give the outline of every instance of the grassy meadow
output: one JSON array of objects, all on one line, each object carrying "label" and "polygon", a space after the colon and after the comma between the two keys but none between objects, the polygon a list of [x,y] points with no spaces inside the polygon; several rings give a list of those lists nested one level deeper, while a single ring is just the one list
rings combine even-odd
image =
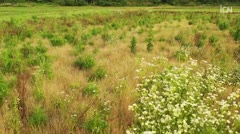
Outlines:
[{"label": "grassy meadow", "polygon": [[233,13],[225,14],[219,13],[219,7],[176,7],[170,6],[148,7],[64,7],[52,5],[39,5],[23,7],[0,7],[0,133],[60,133],[97,134],[109,134],[142,133],[147,130],[157,134],[174,133],[190,133],[211,134],[220,133],[224,134],[233,133],[240,133],[240,65],[240,19],[239,15],[240,7],[233,7]]}]

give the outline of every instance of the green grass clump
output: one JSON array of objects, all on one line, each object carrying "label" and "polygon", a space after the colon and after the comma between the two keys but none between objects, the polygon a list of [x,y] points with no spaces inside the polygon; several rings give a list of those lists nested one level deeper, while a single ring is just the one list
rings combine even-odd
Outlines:
[{"label": "green grass clump", "polygon": [[195,35],[196,45],[199,49],[200,48],[204,46],[206,38],[207,38],[207,35],[205,34],[198,33]]},{"label": "green grass clump", "polygon": [[92,116],[85,121],[83,127],[84,128],[90,132],[90,133],[95,134],[100,134],[107,133],[105,132],[107,127],[108,127],[108,123],[107,122],[101,114],[97,112],[95,112]]},{"label": "green grass clump", "polygon": [[0,74],[0,107],[2,105],[4,101],[7,96],[8,92],[8,86],[5,80],[4,79],[2,74]]},{"label": "green grass clump", "polygon": [[29,118],[29,121],[31,125],[38,126],[42,126],[47,123],[48,119],[48,115],[46,113],[44,109],[38,106],[38,107],[35,108]]},{"label": "green grass clump", "polygon": [[80,57],[75,61],[74,65],[75,63],[75,66],[81,69],[89,69],[93,68],[96,64],[95,59],[92,55],[88,55]]},{"label": "green grass clump", "polygon": [[220,22],[218,25],[218,26],[220,30],[224,30],[228,29],[230,25],[229,24],[228,22],[224,21],[225,22]]},{"label": "green grass clump", "polygon": [[93,81],[100,80],[106,77],[107,75],[107,70],[106,69],[102,67],[98,67],[94,72],[89,79],[91,81]]},{"label": "green grass clump", "polygon": [[50,39],[51,44],[54,46],[63,46],[65,44],[65,40],[62,38],[58,37],[54,37]]},{"label": "green grass clump", "polygon": [[136,44],[137,44],[136,37],[133,37],[131,41],[131,43],[129,47],[132,53],[135,54],[136,54],[137,49]]},{"label": "green grass clump", "polygon": [[73,46],[76,42],[76,37],[75,39],[74,35],[68,34],[67,33],[64,37],[68,43],[73,44]]},{"label": "green grass clump", "polygon": [[219,38],[218,37],[213,35],[213,37],[212,35],[209,39],[209,43],[210,42],[212,46],[216,46],[218,41],[219,41]]},{"label": "green grass clump", "polygon": [[90,96],[98,96],[99,94],[99,90],[96,84],[97,83],[88,83],[88,85],[84,88],[83,93],[83,95]]}]

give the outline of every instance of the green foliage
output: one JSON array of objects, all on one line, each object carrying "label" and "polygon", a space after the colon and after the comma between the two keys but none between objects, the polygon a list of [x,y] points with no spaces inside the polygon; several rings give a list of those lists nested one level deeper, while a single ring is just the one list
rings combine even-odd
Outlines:
[{"label": "green foliage", "polygon": [[108,126],[107,122],[101,114],[97,112],[96,111],[93,115],[84,122],[83,127],[84,128],[90,132],[92,134],[101,134],[106,133],[106,129]]},{"label": "green foliage", "polygon": [[32,113],[29,118],[29,121],[31,125],[38,126],[42,126],[46,124],[48,120],[48,116],[43,108],[42,108],[38,106],[32,111]]},{"label": "green foliage", "polygon": [[37,102],[38,101],[39,101],[43,99],[44,97],[44,93],[42,89],[40,88],[36,88],[34,91],[34,96]]},{"label": "green foliage", "polygon": [[91,82],[93,83],[88,83],[88,85],[84,88],[83,93],[83,95],[90,96],[98,96],[99,94],[99,90],[96,84],[96,83]]},{"label": "green foliage", "polygon": [[181,50],[177,51],[176,51],[175,55],[179,62],[180,61],[186,61],[188,58],[188,56],[186,52],[187,51]]},{"label": "green foliage", "polygon": [[229,24],[228,22],[224,21],[223,22],[219,22],[218,26],[220,30],[224,30],[228,29],[230,25]]},{"label": "green foliage", "polygon": [[120,27],[118,23],[114,22],[114,24],[113,22],[111,26],[115,29],[113,30],[118,30]]},{"label": "green foliage", "polygon": [[203,47],[205,43],[206,38],[207,38],[206,34],[198,33],[195,35],[196,46],[199,48]]},{"label": "green foliage", "polygon": [[10,48],[6,50],[1,53],[0,60],[0,67],[3,73],[16,73],[22,71],[25,67],[25,63],[22,62],[25,61],[21,58],[23,58],[22,55],[18,49],[12,48]]},{"label": "green foliage", "polygon": [[153,39],[151,37],[147,39],[147,50],[148,52],[152,52],[154,46],[153,43]]},{"label": "green foliage", "polygon": [[83,53],[85,51],[85,47],[82,43],[78,43],[75,47],[75,53],[76,55],[80,53]]},{"label": "green foliage", "polygon": [[98,35],[102,33],[102,28],[94,28],[91,30],[91,34],[94,36]]},{"label": "green foliage", "polygon": [[4,39],[4,43],[6,48],[11,47],[16,47],[17,46],[19,41],[16,36],[6,36]]},{"label": "green foliage", "polygon": [[209,42],[213,45],[211,46],[216,46],[218,41],[219,41],[219,38],[218,37],[213,35],[213,37],[212,35],[209,39]]},{"label": "green foliage", "polygon": [[43,38],[47,38],[50,39],[54,37],[54,36],[51,32],[47,31],[43,31],[41,34],[41,35]]},{"label": "green foliage", "polygon": [[59,37],[55,37],[57,36],[53,37],[50,39],[51,44],[54,46],[63,46],[65,44],[65,40],[63,38]]},{"label": "green foliage", "polygon": [[137,42],[135,37],[132,37],[131,44],[130,46],[129,46],[132,53],[135,54],[136,54],[137,49],[136,46]]},{"label": "green foliage", "polygon": [[236,41],[240,41],[240,28],[235,30],[232,32],[232,34],[233,36]]},{"label": "green foliage", "polygon": [[5,97],[6,99],[9,91],[7,83],[4,79],[3,75],[1,73],[0,76],[0,106],[4,103]]},{"label": "green foliage", "polygon": [[100,80],[106,77],[107,75],[107,70],[106,69],[102,67],[98,67],[94,72],[89,79],[91,81],[93,81]]},{"label": "green foliage", "polygon": [[81,69],[89,69],[93,68],[96,64],[95,59],[92,55],[85,55],[87,56],[82,56],[80,57],[74,62],[75,66]]},{"label": "green foliage", "polygon": [[84,33],[86,34],[82,34],[81,37],[81,41],[83,44],[87,44],[88,40],[92,38],[92,35],[88,33]]},{"label": "green foliage", "polygon": [[180,43],[184,42],[183,33],[181,31],[175,38],[175,40],[179,42]]},{"label": "green foliage", "polygon": [[67,40],[68,43],[73,44],[75,45],[76,41],[76,38],[73,36],[75,35],[67,34],[63,37]]}]

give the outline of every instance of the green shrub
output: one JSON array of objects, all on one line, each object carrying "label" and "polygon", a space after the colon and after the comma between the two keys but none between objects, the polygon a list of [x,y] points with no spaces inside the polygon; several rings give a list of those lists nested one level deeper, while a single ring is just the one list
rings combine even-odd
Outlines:
[{"label": "green shrub", "polygon": [[114,22],[114,24],[113,22],[111,26],[115,29],[113,30],[118,30],[120,27],[118,23]]},{"label": "green shrub", "polygon": [[102,33],[102,29],[100,28],[94,28],[91,30],[91,34],[94,36],[98,35]]},{"label": "green shrub", "polygon": [[19,72],[24,69],[25,66],[23,62],[22,56],[18,49],[12,48],[10,48],[5,51],[4,50],[0,56],[0,67],[2,72],[5,73],[15,73]]},{"label": "green shrub", "polygon": [[183,33],[179,33],[175,38],[175,40],[179,42],[180,43],[184,42]]},{"label": "green shrub", "polygon": [[80,43],[76,45],[75,48],[75,52],[74,52],[76,55],[80,53],[83,53],[85,50],[85,46],[81,43]]},{"label": "green shrub", "polygon": [[81,41],[83,44],[87,44],[88,40],[92,38],[92,35],[88,33],[84,33],[86,34],[82,34],[81,37]]},{"label": "green shrub", "polygon": [[240,28],[235,30],[232,32],[232,34],[233,36],[236,41],[240,41]]},{"label": "green shrub", "polygon": [[98,96],[99,94],[99,90],[96,84],[97,83],[88,83],[88,85],[84,88],[83,93],[83,95],[90,96]]},{"label": "green shrub", "polygon": [[137,42],[135,37],[133,37],[131,41],[131,45],[129,46],[132,53],[135,54],[137,50],[136,46]]},{"label": "green shrub", "polygon": [[51,44],[54,46],[63,46],[65,44],[65,40],[62,38],[58,37],[54,37],[50,39]]},{"label": "green shrub", "polygon": [[46,31],[48,32],[42,32],[41,35],[43,38],[47,38],[50,39],[54,37],[54,35],[50,32]]},{"label": "green shrub", "polygon": [[199,48],[203,47],[205,42],[205,41],[201,39],[201,40],[198,41],[197,46]]},{"label": "green shrub", "polygon": [[94,57],[90,55],[86,55],[86,56],[79,57],[75,62],[75,64],[74,62],[75,66],[81,69],[89,69],[93,68],[96,64],[95,59]]},{"label": "green shrub", "polygon": [[177,51],[176,51],[175,55],[178,61],[186,61],[188,58],[188,56],[185,51],[181,50]]},{"label": "green shrub", "polygon": [[107,122],[102,115],[96,112],[93,115],[84,122],[83,127],[84,128],[90,132],[92,134],[101,134],[106,133],[106,128],[108,127],[108,123]]},{"label": "green shrub", "polygon": [[203,47],[206,39],[207,38],[206,34],[198,33],[195,35],[195,40],[196,44],[195,45],[199,48]]},{"label": "green shrub", "polygon": [[4,43],[6,48],[11,47],[16,47],[18,44],[18,40],[16,36],[6,36],[4,39]]},{"label": "green shrub", "polygon": [[33,111],[30,116],[29,119],[30,124],[36,126],[42,126],[46,124],[48,120],[48,116],[44,110],[44,109],[38,106],[33,110]]},{"label": "green shrub", "polygon": [[152,51],[154,46],[153,47],[153,42],[152,38],[149,38],[147,41],[147,51],[150,52]]},{"label": "green shrub", "polygon": [[66,34],[64,37],[68,43],[73,44],[75,45],[76,41],[76,39],[73,35],[69,34]]},{"label": "green shrub", "polygon": [[219,39],[218,37],[213,35],[213,37],[212,35],[209,39],[209,42],[213,45],[211,46],[216,46]]},{"label": "green shrub", "polygon": [[107,73],[107,70],[106,69],[102,67],[98,67],[94,72],[90,78],[88,79],[91,81],[100,80],[106,77]]},{"label": "green shrub", "polygon": [[8,86],[5,80],[4,79],[2,74],[0,74],[0,107],[2,105],[4,101],[7,96],[8,92]]},{"label": "green shrub", "polygon": [[218,26],[220,30],[225,30],[229,28],[229,23],[225,21],[224,22],[220,22],[218,25]]}]

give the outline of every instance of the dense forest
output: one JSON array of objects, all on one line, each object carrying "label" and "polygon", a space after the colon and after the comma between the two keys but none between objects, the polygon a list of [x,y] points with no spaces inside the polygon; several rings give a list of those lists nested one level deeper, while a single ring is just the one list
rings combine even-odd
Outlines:
[{"label": "dense forest", "polygon": [[162,4],[179,5],[189,5],[191,6],[203,4],[226,4],[240,2],[240,0],[0,0],[0,3],[13,3],[28,2],[47,3],[55,3],[60,5],[73,6],[95,5],[104,6],[145,6],[150,6]]}]

